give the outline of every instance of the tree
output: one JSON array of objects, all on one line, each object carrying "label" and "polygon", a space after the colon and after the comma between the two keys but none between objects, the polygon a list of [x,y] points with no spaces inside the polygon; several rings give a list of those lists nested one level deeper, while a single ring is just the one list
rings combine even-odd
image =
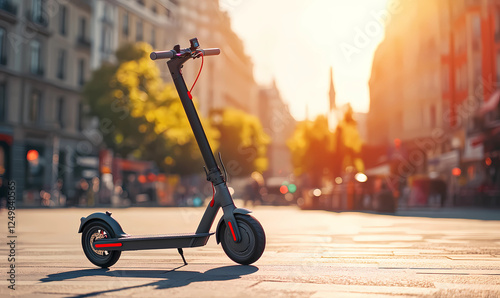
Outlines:
[{"label": "tree", "polygon": [[[84,98],[89,105],[92,114],[98,117],[106,146],[112,149],[118,155],[124,157],[132,156],[138,159],[153,160],[163,171],[172,173],[185,174],[197,172],[201,169],[202,159],[183,109],[175,89],[171,84],[165,84],[160,77],[160,72],[156,65],[148,56],[152,49],[146,42],[123,46],[116,52],[117,64],[106,64],[94,72],[91,80],[85,85],[83,93]],[[217,134],[207,123],[206,127],[207,135],[215,146]]]},{"label": "tree", "polygon": [[339,136],[337,143],[336,153],[342,162],[341,172],[345,170],[345,169],[352,168],[358,172],[364,172],[364,164],[361,158],[362,141],[357,127],[357,123],[353,116],[354,113],[352,107],[348,104],[344,117],[337,127],[337,134]]},{"label": "tree", "polygon": [[288,141],[287,144],[291,151],[292,159],[295,175],[299,176],[305,174],[309,177],[311,187],[322,187],[322,178],[327,177],[330,179],[343,175],[346,169],[352,169],[360,172],[364,171],[363,163],[360,157],[362,142],[357,128],[357,124],[353,117],[352,107],[348,106],[343,118],[338,125],[334,133],[328,129],[328,119],[322,115],[318,116],[314,121],[303,121],[298,124],[292,136]]},{"label": "tree", "polygon": [[230,108],[222,110],[216,110],[212,112],[212,123],[220,131],[220,150],[229,174],[236,176],[247,176],[253,172],[256,171],[261,173],[267,169],[268,165],[268,161],[266,156],[267,146],[270,142],[270,137],[264,133],[260,120],[256,117],[239,110]]},{"label": "tree", "polygon": [[332,164],[334,140],[333,135],[328,128],[328,121],[326,117],[321,115],[317,117],[314,121],[303,121],[298,124],[292,136],[287,143],[288,147],[290,148],[295,175],[299,176],[305,174],[309,175],[311,187],[321,187],[322,176],[330,174]]}]

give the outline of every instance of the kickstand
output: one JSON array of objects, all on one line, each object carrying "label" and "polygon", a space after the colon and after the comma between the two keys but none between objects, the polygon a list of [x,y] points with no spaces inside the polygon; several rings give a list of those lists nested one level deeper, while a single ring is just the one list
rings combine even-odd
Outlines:
[{"label": "kickstand", "polygon": [[188,265],[188,264],[185,259],[183,252],[183,249],[182,248],[178,248],[178,251],[181,256],[184,263],[184,265]]}]

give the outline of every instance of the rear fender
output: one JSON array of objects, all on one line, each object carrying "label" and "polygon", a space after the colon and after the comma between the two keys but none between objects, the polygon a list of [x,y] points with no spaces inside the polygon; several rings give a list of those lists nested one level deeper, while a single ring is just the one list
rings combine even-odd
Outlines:
[{"label": "rear fender", "polygon": [[111,213],[107,212],[105,213],[99,212],[91,214],[87,217],[83,217],[80,219],[81,221],[78,233],[82,233],[82,232],[87,224],[94,221],[103,221],[109,225],[113,230],[117,238],[123,237],[128,235],[123,231],[123,230],[119,223],[113,218],[111,217]]}]

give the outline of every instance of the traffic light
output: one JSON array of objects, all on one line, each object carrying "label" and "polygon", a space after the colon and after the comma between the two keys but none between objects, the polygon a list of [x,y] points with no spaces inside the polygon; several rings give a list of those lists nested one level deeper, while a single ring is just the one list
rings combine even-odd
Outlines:
[{"label": "traffic light", "polygon": [[280,186],[280,193],[285,194],[290,193],[292,194],[296,192],[297,188],[295,184],[291,183],[287,182],[289,181],[285,181],[282,184],[281,188]]},{"label": "traffic light", "polygon": [[32,161],[33,161],[37,160],[39,156],[39,152],[36,150],[29,150],[27,153],[27,160],[31,162]]}]

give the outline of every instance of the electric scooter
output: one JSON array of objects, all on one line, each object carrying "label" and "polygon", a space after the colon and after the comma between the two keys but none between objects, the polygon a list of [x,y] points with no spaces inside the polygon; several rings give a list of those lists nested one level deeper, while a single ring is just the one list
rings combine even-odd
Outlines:
[{"label": "electric scooter", "polygon": [[[211,235],[215,234],[217,244],[221,243],[224,251],[228,257],[237,263],[247,265],[255,262],[260,258],[265,248],[266,239],[264,230],[259,221],[250,215],[251,211],[243,208],[236,208],[227,186],[225,169],[219,154],[220,162],[224,170],[224,175],[218,166],[193,102],[182,75],[181,70],[184,63],[191,59],[220,54],[220,49],[201,49],[197,39],[193,37],[190,41],[190,47],[182,50],[178,44],[173,50],[167,51],[153,52],[149,55],[152,60],[169,59],[167,63],[168,67],[206,166],[205,171],[208,181],[212,183],[214,194],[203,215],[195,233],[146,236],[133,236],[125,233],[119,223],[112,217],[110,212],[102,213],[94,213],[86,217],[82,217],[78,232],[82,234],[82,248],[89,261],[98,266],[105,268],[112,266],[119,260],[122,251],[137,250],[177,248],[185,265],[187,265],[182,248],[205,246]],[[215,233],[210,231],[220,207],[223,211],[223,215],[217,225]]]}]

